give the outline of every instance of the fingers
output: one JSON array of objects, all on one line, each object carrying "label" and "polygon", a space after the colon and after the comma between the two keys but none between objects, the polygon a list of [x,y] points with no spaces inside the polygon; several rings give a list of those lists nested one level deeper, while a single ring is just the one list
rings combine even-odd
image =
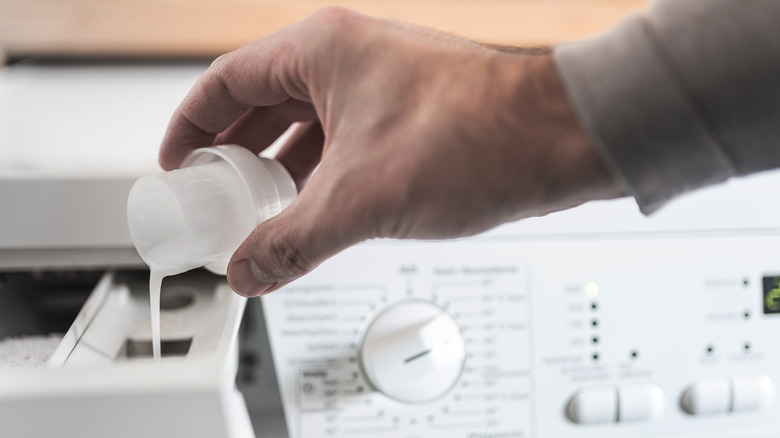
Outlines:
[{"label": "fingers", "polygon": [[214,145],[229,144],[235,144],[240,145],[258,154],[272,143],[289,128],[292,122],[286,118],[281,116],[270,107],[252,107],[243,114],[240,118],[224,131],[217,135],[213,143]]},{"label": "fingers", "polygon": [[253,107],[248,110],[236,121],[224,131],[217,135],[212,144],[236,144],[247,148],[257,154],[261,152],[269,146],[295,122],[317,120],[317,115],[312,105],[293,99],[289,99],[284,102],[270,107]]},{"label": "fingers", "polygon": [[[306,274],[327,258],[364,239],[350,215],[343,209],[334,208],[317,190],[307,190],[302,193],[291,206],[276,217],[259,225],[236,251],[232,258],[228,268],[228,281],[232,288],[240,295],[249,297],[261,295],[277,289]],[[312,184],[317,185],[313,178]]]},{"label": "fingers", "polygon": [[[160,165],[167,170],[175,169],[193,149],[212,145],[218,135],[233,125],[252,107],[276,106],[291,99],[310,104],[319,96],[319,105],[327,108],[325,101],[339,69],[333,67],[340,61],[350,63],[340,51],[350,48],[344,36],[358,32],[351,27],[366,20],[357,14],[340,8],[324,8],[302,21],[218,58],[200,78],[173,115],[161,145],[159,159]],[[262,130],[266,124],[260,123],[256,130]]]},{"label": "fingers", "polygon": [[277,155],[276,159],[280,161],[290,173],[299,191],[300,191],[311,173],[319,163],[322,155],[324,140],[324,135],[321,124],[318,121],[302,123],[297,126],[291,136]]},{"label": "fingers", "polygon": [[[306,84],[305,77],[300,73],[306,59],[298,59],[298,51],[290,49],[302,43],[296,39],[293,31],[288,30],[261,40],[218,58],[201,77],[174,113],[161,145],[159,162],[166,171],[178,167],[183,159],[194,149],[212,145],[218,134],[226,130],[243,116],[251,106],[275,106],[292,98],[305,101],[309,98],[298,84]],[[266,128],[262,121],[255,129],[260,130]]]}]

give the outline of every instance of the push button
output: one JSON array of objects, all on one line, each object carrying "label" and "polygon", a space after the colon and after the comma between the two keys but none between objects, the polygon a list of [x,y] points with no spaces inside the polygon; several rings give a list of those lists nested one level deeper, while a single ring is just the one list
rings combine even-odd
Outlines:
[{"label": "push button", "polygon": [[731,407],[731,381],[727,378],[713,378],[698,381],[685,390],[681,398],[681,406],[684,411],[692,415],[703,415],[725,413],[729,411]]},{"label": "push button", "polygon": [[617,421],[618,403],[616,387],[609,387],[595,388],[583,390],[575,394],[569,401],[566,411],[567,417],[573,422],[579,424],[595,424],[612,423]]},{"label": "push button", "polygon": [[733,392],[732,411],[736,412],[743,412],[759,410],[773,401],[775,394],[775,389],[773,381],[768,377],[764,375],[751,375],[747,376],[738,376],[732,378]]},{"label": "push button", "polygon": [[720,414],[730,412],[746,412],[758,410],[768,405],[774,400],[775,390],[773,381],[765,375],[749,375],[727,378],[709,379],[698,381],[684,392],[681,399],[681,406],[684,411],[692,415]]},{"label": "push button", "polygon": [[618,387],[618,406],[619,404],[618,418],[618,422],[641,421],[649,420],[659,416],[663,411],[665,405],[663,392],[657,385],[651,384],[631,384]]}]

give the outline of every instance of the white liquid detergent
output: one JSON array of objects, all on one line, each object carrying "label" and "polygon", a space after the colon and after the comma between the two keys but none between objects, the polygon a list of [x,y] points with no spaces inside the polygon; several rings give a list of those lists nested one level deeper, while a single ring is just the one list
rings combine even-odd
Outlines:
[{"label": "white liquid detergent", "polygon": [[162,281],[164,277],[172,274],[159,270],[154,267],[150,266],[150,282],[149,286],[150,296],[151,320],[153,359],[158,362],[161,358],[161,346],[160,323],[160,297]]},{"label": "white liquid detergent", "polygon": [[241,146],[228,145],[198,149],[185,160],[181,169],[140,178],[130,190],[127,215],[130,233],[137,250],[150,269],[150,298],[153,353],[155,360],[161,359],[160,308],[161,283],[164,277],[181,273],[199,267],[205,267],[216,274],[225,275],[231,255],[258,224],[276,215],[289,205],[297,194],[294,182],[282,165],[276,161],[259,157]]},{"label": "white liquid detergent", "polygon": [[156,264],[151,260],[167,260],[174,257],[183,249],[181,242],[165,242],[165,243],[153,248],[150,252],[146,261],[149,266],[150,270],[149,290],[150,296],[151,326],[153,357],[155,361],[161,360],[160,310],[160,305],[161,287],[163,279],[168,276],[178,274],[185,271],[180,268]]}]

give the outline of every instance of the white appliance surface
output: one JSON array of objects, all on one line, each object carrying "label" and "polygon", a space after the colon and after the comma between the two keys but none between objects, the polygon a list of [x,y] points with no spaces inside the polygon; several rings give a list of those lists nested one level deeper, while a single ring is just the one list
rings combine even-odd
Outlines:
[{"label": "white appliance surface", "polygon": [[[763,277],[780,274],[780,259],[776,254],[780,234],[745,236],[663,236],[534,241],[508,238],[443,243],[375,244],[354,248],[329,261],[307,277],[263,299],[276,368],[287,413],[288,428],[293,437],[327,436],[574,437],[748,436],[751,431],[769,433],[780,428],[780,405],[772,398],[743,412],[732,412],[733,378],[765,375],[773,382],[780,381],[775,335],[780,326],[780,315],[763,313]],[[462,373],[453,383],[452,389],[436,400],[423,403],[402,403],[373,390],[360,361],[362,339],[371,322],[386,309],[421,299],[441,306],[458,324],[467,349]],[[625,419],[626,407],[614,406],[595,424],[575,424],[565,416],[568,402],[579,392],[605,389],[617,398],[619,389],[637,386],[659,387],[663,396]],[[706,416],[685,414],[679,406],[683,393],[705,377],[724,380],[724,408]],[[438,368],[409,383],[423,385],[426,379],[436,379]],[[403,368],[411,354],[389,358]],[[608,406],[609,400],[595,399],[593,409]],[[749,397],[764,397],[762,391]]]},{"label": "white appliance surface", "polygon": [[0,71],[0,178],[21,177],[28,179],[44,176],[82,178],[91,177],[116,178],[160,171],[156,161],[158,147],[170,118],[178,104],[206,67],[203,63],[158,65],[152,63],[90,64],[84,63],[58,64],[29,62],[10,66]]}]

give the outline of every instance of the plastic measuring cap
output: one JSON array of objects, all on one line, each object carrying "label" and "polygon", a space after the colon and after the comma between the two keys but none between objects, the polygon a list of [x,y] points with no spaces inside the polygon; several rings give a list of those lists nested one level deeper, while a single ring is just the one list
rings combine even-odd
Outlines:
[{"label": "plastic measuring cap", "polygon": [[129,194],[127,216],[131,238],[143,260],[151,267],[157,267],[172,273],[182,272],[202,266],[215,273],[225,275],[228,263],[233,253],[257,225],[277,215],[292,202],[297,194],[295,183],[285,168],[277,161],[260,157],[240,146],[225,145],[196,149],[186,158],[180,169],[143,177],[136,181]]}]

